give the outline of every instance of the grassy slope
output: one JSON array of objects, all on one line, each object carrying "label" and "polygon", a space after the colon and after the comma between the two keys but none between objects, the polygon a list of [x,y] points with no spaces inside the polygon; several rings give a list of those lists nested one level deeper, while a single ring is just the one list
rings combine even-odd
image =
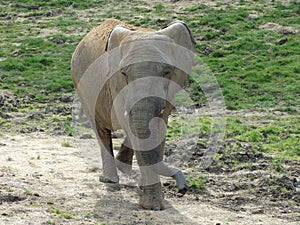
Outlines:
[{"label": "grassy slope", "polygon": [[[267,124],[253,125],[253,121],[258,121],[262,118],[251,117],[248,121],[240,117],[228,119],[227,137],[251,143],[259,150],[275,153],[286,158],[299,160],[300,156],[299,142],[300,134],[299,110],[300,100],[300,78],[299,57],[300,53],[299,34],[285,34],[258,28],[269,21],[300,30],[300,4],[292,1],[288,4],[282,4],[277,1],[240,1],[234,5],[217,1],[214,7],[202,4],[188,5],[176,9],[178,13],[174,13],[172,3],[151,5],[141,1],[86,1],[32,1],[28,0],[11,3],[1,3],[0,18],[1,22],[0,81],[0,89],[8,89],[18,96],[20,103],[17,108],[13,106],[4,109],[8,112],[12,111],[33,112],[38,111],[47,104],[55,100],[64,93],[73,92],[73,88],[70,75],[70,61],[72,53],[80,40],[92,27],[109,17],[114,17],[136,25],[158,28],[176,19],[185,21],[191,29],[197,41],[197,51],[199,55],[217,77],[224,94],[227,108],[231,110],[244,109],[254,109],[264,110],[269,107],[278,111],[283,111],[292,116],[282,119],[275,116],[269,116]],[[44,127],[55,122],[65,127],[65,132],[72,134],[69,127],[70,115],[60,115],[48,120]],[[7,129],[13,129],[9,120],[0,117],[0,123]],[[38,10],[16,7],[17,2],[22,5],[32,5],[39,6]],[[193,94],[198,100],[202,98],[199,87],[194,86]],[[26,126],[35,126],[42,121],[38,119],[36,123],[25,121]],[[258,19],[249,19],[249,14],[258,14]],[[28,95],[31,99],[30,103],[25,101]]]}]

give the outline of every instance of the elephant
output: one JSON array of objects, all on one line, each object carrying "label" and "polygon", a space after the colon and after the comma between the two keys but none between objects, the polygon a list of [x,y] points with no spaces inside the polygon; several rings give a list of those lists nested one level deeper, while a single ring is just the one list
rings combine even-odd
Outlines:
[{"label": "elephant", "polygon": [[[72,56],[71,69],[73,83],[82,106],[94,130],[99,142],[102,162],[102,173],[99,178],[101,182],[118,184],[119,180],[117,170],[126,173],[130,173],[134,154],[140,169],[142,193],[139,200],[139,204],[143,209],[162,210],[165,206],[160,179],[160,175],[174,178],[179,192],[183,194],[187,191],[188,185],[184,175],[179,169],[168,166],[163,160],[165,139],[168,117],[174,107],[173,102],[176,94],[186,82],[191,71],[195,52],[195,41],[188,26],[183,22],[177,21],[157,31],[151,29],[134,26],[115,19],[107,19],[88,33],[77,46]],[[112,132],[119,129],[124,129],[126,136],[124,142],[121,146],[116,157],[114,156],[112,142]]]}]

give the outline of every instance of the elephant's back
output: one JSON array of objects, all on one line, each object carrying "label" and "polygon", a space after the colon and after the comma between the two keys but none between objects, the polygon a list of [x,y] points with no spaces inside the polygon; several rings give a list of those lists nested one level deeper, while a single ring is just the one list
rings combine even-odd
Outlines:
[{"label": "elephant's back", "polygon": [[140,27],[134,26],[130,24],[126,23],[116,19],[107,19],[99,25],[91,30],[87,37],[87,39],[90,35],[92,39],[95,39],[99,41],[103,41],[105,43],[104,44],[101,49],[102,52],[106,51],[105,50],[107,39],[108,39],[111,32],[116,26],[121,25],[131,30],[137,30],[145,32],[155,32],[154,30],[147,28]]}]

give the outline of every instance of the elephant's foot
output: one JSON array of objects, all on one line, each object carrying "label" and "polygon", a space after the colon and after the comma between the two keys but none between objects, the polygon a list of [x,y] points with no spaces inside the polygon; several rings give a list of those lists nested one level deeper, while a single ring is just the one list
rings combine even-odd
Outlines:
[{"label": "elephant's foot", "polygon": [[117,178],[117,182],[115,177],[115,179],[111,179],[107,178],[103,175],[100,175],[99,180],[101,182],[105,183],[106,190],[111,192],[118,191],[121,189],[119,183]]},{"label": "elephant's foot", "polygon": [[117,177],[108,177],[102,174],[101,176],[100,174],[99,180],[100,182],[114,184],[118,184],[119,180],[119,178]]},{"label": "elephant's foot", "polygon": [[187,183],[185,178],[182,172],[180,171],[177,172],[177,173],[172,176],[175,178],[177,184],[178,192],[182,194],[183,196],[186,193],[189,187],[188,183]]},{"label": "elephant's foot", "polygon": [[157,183],[157,184],[146,186],[143,187],[143,193],[139,201],[139,205],[145,209],[158,210],[163,210],[165,207],[163,200],[164,201],[161,188],[161,183]]}]

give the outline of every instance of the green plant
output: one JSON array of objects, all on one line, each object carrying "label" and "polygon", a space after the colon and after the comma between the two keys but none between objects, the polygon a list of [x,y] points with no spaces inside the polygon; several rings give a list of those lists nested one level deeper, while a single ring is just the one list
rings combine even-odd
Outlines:
[{"label": "green plant", "polygon": [[62,146],[65,147],[73,147],[73,145],[72,144],[68,142],[66,142],[62,143]]},{"label": "green plant", "polygon": [[68,213],[65,212],[59,209],[50,209],[52,208],[48,209],[48,213],[49,212],[56,215],[61,218],[69,219],[73,219],[74,217],[72,214]]},{"label": "green plant", "polygon": [[278,159],[280,160],[276,160],[272,161],[271,165],[274,170],[278,172],[282,173],[286,172],[286,170],[282,161],[283,160]]},{"label": "green plant", "polygon": [[41,206],[41,205],[38,204],[33,202],[30,202],[31,207],[36,207],[37,208]]},{"label": "green plant", "polygon": [[248,131],[244,133],[237,137],[237,139],[242,141],[249,142],[259,142],[263,140],[263,135],[257,130],[251,130],[249,131]]},{"label": "green plant", "polygon": [[292,200],[291,199],[288,203],[289,205],[293,207],[297,205],[297,202],[296,202]]},{"label": "green plant", "polygon": [[280,191],[283,193],[287,193],[288,191],[286,187],[281,187]]},{"label": "green plant", "polygon": [[249,194],[255,194],[256,192],[255,188],[249,187],[247,191],[248,191]]},{"label": "green plant", "polygon": [[64,127],[65,133],[69,136],[73,136],[74,132],[74,129],[73,129],[71,121],[67,120],[66,122],[65,120]]},{"label": "green plant", "polygon": [[155,11],[158,12],[162,12],[164,8],[164,5],[161,3],[157,4],[154,6]]},{"label": "green plant", "polygon": [[188,182],[190,187],[196,190],[201,191],[207,191],[207,188],[205,184],[206,180],[204,175],[202,175],[195,179],[195,178],[188,177],[187,179],[187,183]]},{"label": "green plant", "polygon": [[33,195],[33,194],[32,190],[28,189],[25,189],[24,194],[29,195]]},{"label": "green plant", "polygon": [[7,160],[8,161],[13,161],[13,158],[12,157],[8,157]]},{"label": "green plant", "polygon": [[15,191],[11,188],[9,188],[5,191],[9,192],[13,192]]}]

